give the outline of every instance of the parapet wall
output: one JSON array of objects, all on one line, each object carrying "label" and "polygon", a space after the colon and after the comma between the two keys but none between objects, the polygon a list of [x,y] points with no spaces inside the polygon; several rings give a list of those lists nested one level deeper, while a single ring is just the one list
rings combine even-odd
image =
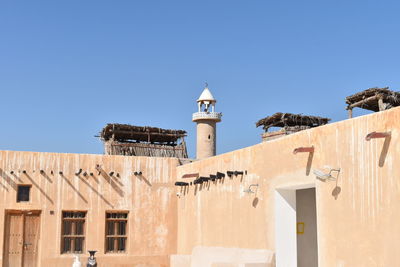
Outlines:
[{"label": "parapet wall", "polygon": [[[396,252],[400,244],[400,227],[396,227],[394,223],[400,220],[400,185],[398,178],[400,174],[400,150],[399,144],[400,116],[400,108],[395,108],[390,110],[339,122],[300,132],[250,147],[198,161],[177,168],[177,181],[191,182],[194,178],[182,178],[183,175],[194,174],[205,176],[219,172],[236,171],[244,171],[244,174],[196,185],[176,189],[181,194],[178,200],[178,254],[191,254],[194,247],[198,246],[213,247],[227,247],[276,250],[275,239],[275,202],[274,195],[277,188],[308,185],[316,187],[318,237],[318,257],[320,266],[400,266],[400,254]],[[336,181],[318,181],[312,171],[318,169],[328,172],[330,168],[340,168],[340,173]],[[373,132],[390,132],[391,138],[365,140],[366,134]],[[295,148],[314,146],[314,153],[304,153],[292,154]],[[253,193],[247,193],[251,184],[258,184],[258,187],[252,187]]]},{"label": "parapet wall", "polygon": [[[173,158],[135,157],[47,153],[0,151],[0,240],[4,240],[4,224],[5,212],[9,210],[40,210],[40,238],[38,248],[38,266],[72,266],[72,254],[61,254],[61,221],[62,211],[86,211],[85,234],[85,253],[81,258],[86,264],[87,250],[98,250],[97,257],[100,266],[147,266],[169,266],[169,255],[176,253],[176,226],[177,222],[175,189],[173,185],[178,160]],[[105,253],[105,211],[128,211],[128,227],[127,249],[125,253]],[[23,202],[16,203],[16,189],[19,184],[31,184],[31,201],[27,203]],[[134,171],[142,171],[142,176],[134,175]],[[0,242],[0,251],[3,251],[3,242]],[[4,254],[0,253],[0,263]]]}]

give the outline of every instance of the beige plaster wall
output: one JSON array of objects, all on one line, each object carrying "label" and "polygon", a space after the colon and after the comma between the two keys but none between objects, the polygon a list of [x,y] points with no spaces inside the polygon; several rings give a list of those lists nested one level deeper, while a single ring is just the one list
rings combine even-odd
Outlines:
[{"label": "beige plaster wall", "polygon": [[[39,248],[39,266],[71,266],[72,260],[72,255],[60,254],[61,215],[63,210],[87,210],[86,229],[86,249],[99,250],[97,254],[99,266],[169,266],[169,254],[176,254],[176,224],[177,217],[174,184],[177,160],[169,158],[159,158],[115,156],[45,153],[0,151],[0,251],[3,252],[4,221],[5,210],[41,210],[41,225]],[[129,211],[127,252],[123,254],[104,254],[105,218],[105,211]],[[30,203],[16,203],[16,184],[32,184]],[[140,177],[134,176],[132,172],[140,170],[144,174]],[[103,172],[99,175],[96,169],[98,163]],[[81,176],[74,175],[79,169],[83,170]],[[91,173],[95,175],[83,177],[83,172]],[[87,254],[82,256],[82,261],[86,264]],[[40,174],[40,170],[44,170],[46,175]],[[109,172],[114,172],[114,176],[109,176]],[[0,253],[0,263],[4,254]],[[63,175],[59,175],[59,171],[63,171]],[[21,173],[26,169],[26,174]]]},{"label": "beige plaster wall", "polygon": [[[315,183],[317,203],[319,260],[320,266],[400,266],[400,254],[396,252],[400,244],[400,228],[396,225],[400,218],[400,163],[399,131],[400,127],[400,108],[395,108],[390,110],[339,122],[304,131],[275,140],[177,167],[177,180],[192,181],[180,178],[185,174],[197,173],[201,176],[234,170],[245,170],[248,174],[231,178],[227,177],[222,181],[189,187],[178,200],[178,254],[190,254],[195,246],[213,246],[264,249],[275,250],[274,199],[275,188]],[[329,170],[323,168],[327,165],[342,169],[337,181],[317,181],[311,169]],[[373,131],[391,131],[391,138],[366,141],[364,136]],[[316,148],[314,154],[304,153],[293,154],[294,148],[312,145]],[[257,194],[243,193],[253,183],[259,184]]]}]

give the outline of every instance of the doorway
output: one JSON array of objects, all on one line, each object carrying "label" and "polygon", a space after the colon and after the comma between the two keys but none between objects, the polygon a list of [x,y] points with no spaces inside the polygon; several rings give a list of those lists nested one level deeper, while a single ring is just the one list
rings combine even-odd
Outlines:
[{"label": "doorway", "polygon": [[316,193],[314,185],[304,185],[302,186],[280,188],[275,191],[275,208],[276,242],[276,267],[318,267],[318,253],[317,230],[316,201]]},{"label": "doorway", "polygon": [[40,224],[40,211],[7,211],[5,218],[4,246],[3,265],[5,267],[37,267],[37,261],[38,247]]}]

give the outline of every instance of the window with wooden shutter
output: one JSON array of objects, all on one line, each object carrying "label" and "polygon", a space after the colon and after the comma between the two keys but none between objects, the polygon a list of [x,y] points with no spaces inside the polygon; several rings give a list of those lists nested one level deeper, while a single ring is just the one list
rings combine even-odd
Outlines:
[{"label": "window with wooden shutter", "polygon": [[121,253],[126,252],[127,238],[127,234],[128,212],[106,212],[106,226],[105,247],[106,253]]},{"label": "window with wooden shutter", "polygon": [[84,253],[85,230],[85,226],[86,212],[82,211],[63,211],[62,216],[62,223],[61,246],[61,253]]}]

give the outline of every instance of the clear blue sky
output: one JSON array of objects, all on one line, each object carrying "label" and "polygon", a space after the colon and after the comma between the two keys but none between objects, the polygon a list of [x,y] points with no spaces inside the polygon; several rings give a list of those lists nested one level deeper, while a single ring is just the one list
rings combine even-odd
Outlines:
[{"label": "clear blue sky", "polygon": [[[346,119],[344,98],[358,91],[376,86],[389,86],[396,91],[400,87],[400,5],[398,1],[232,1],[73,1],[36,1],[0,1],[0,8],[0,149],[84,153],[102,153],[102,143],[94,137],[106,123],[113,122],[187,130],[190,156],[195,155],[195,124],[191,122],[191,114],[196,111],[196,100],[207,81],[214,96],[218,99],[217,110],[223,112],[223,121],[218,124],[218,152],[221,153],[259,143],[262,130],[254,127],[257,120],[278,111],[328,116],[334,121]],[[366,113],[356,109],[355,116]]]}]

